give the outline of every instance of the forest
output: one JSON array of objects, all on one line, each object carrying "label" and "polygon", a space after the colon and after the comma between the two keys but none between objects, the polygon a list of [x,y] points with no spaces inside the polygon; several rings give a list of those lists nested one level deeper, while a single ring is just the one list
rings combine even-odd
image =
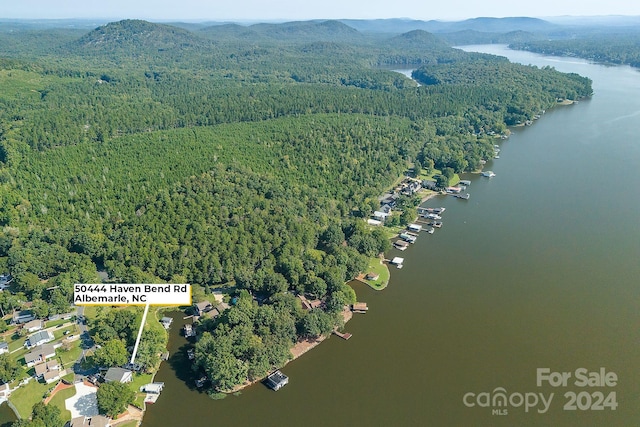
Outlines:
[{"label": "forest", "polygon": [[640,67],[640,33],[636,31],[613,32],[590,34],[570,39],[526,41],[509,44],[512,49],[526,50],[537,53],[559,56],[570,56],[583,58],[594,62],[623,65],[629,65],[636,68]]},{"label": "forest", "polygon": [[[239,302],[217,319],[201,323],[195,365],[210,378],[212,392],[227,391],[248,380],[259,378],[291,357],[288,349],[300,338],[324,335],[341,324],[341,307],[355,301],[355,293],[346,283],[367,267],[367,259],[390,248],[383,232],[367,228],[363,219],[379,207],[378,196],[409,168],[422,163],[459,172],[477,170],[493,153],[494,138],[557,104],[557,99],[576,99],[592,95],[590,79],[548,68],[515,65],[502,58],[451,49],[445,41],[420,29],[399,35],[365,34],[337,21],[219,26],[191,29],[136,20],[109,23],[92,31],[49,29],[0,32],[0,236],[0,271],[14,277],[10,291],[1,294],[0,304],[6,312],[32,303],[52,315],[69,309],[74,283],[96,283],[100,269],[115,283],[194,283],[208,292],[220,286],[237,286]],[[124,311],[120,314],[103,313],[91,326],[96,341],[116,347],[119,361],[132,336],[129,329],[138,315]],[[152,367],[163,344],[161,337],[151,334],[143,338],[143,360]],[[323,308],[303,311],[296,294],[321,299]],[[415,81],[387,68],[399,66],[415,68]]]}]

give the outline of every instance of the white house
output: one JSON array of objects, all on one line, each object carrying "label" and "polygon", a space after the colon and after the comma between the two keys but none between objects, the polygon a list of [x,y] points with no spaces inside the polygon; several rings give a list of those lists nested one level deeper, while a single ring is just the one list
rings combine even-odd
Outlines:
[{"label": "white house", "polygon": [[132,371],[123,368],[117,367],[110,367],[104,376],[105,382],[114,382],[127,383],[132,381],[133,377]]},{"label": "white house", "polygon": [[10,352],[9,351],[8,343],[4,341],[0,341],[0,354],[6,353]]},{"label": "white house", "polygon": [[34,347],[53,341],[54,337],[52,333],[43,329],[42,331],[39,331],[32,335],[26,340],[25,345],[28,348]]},{"label": "white house", "polygon": [[44,326],[44,322],[42,320],[36,319],[35,319],[24,324],[23,328],[24,328],[29,332],[33,332],[41,330]]},{"label": "white house", "polygon": [[28,367],[32,367],[38,363],[44,362],[48,359],[55,357],[55,347],[50,344],[46,344],[38,346],[24,356],[25,362]]}]

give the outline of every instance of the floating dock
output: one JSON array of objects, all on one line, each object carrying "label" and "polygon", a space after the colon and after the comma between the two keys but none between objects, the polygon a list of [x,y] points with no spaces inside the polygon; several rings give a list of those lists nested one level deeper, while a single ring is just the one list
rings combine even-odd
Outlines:
[{"label": "floating dock", "polygon": [[334,334],[343,339],[346,340],[350,339],[352,336],[352,334],[350,333],[345,333],[339,332],[336,328],[333,332]]},{"label": "floating dock", "polygon": [[363,302],[357,302],[352,305],[352,311],[356,313],[365,313],[369,310],[368,309],[367,303]]}]

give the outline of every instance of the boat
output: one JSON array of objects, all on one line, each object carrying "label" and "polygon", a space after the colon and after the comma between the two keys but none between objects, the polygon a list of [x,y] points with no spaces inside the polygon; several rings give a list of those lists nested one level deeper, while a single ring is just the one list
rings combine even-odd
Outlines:
[{"label": "boat", "polygon": [[443,218],[442,217],[436,214],[432,213],[426,215],[426,218],[434,220],[438,220]]},{"label": "boat", "polygon": [[494,172],[492,171],[483,171],[482,174],[482,176],[491,178],[496,176]]},{"label": "boat", "polygon": [[427,231],[426,229],[427,233],[432,234],[433,234],[435,230],[432,226],[432,228],[429,228]]}]

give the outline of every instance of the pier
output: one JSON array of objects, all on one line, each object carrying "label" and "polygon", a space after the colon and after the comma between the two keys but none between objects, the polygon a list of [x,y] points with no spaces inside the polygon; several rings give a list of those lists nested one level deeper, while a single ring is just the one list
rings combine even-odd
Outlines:
[{"label": "pier", "polygon": [[334,329],[333,332],[334,334],[343,339],[346,340],[350,339],[352,336],[352,334],[350,333],[346,333],[340,332],[336,329]]}]

